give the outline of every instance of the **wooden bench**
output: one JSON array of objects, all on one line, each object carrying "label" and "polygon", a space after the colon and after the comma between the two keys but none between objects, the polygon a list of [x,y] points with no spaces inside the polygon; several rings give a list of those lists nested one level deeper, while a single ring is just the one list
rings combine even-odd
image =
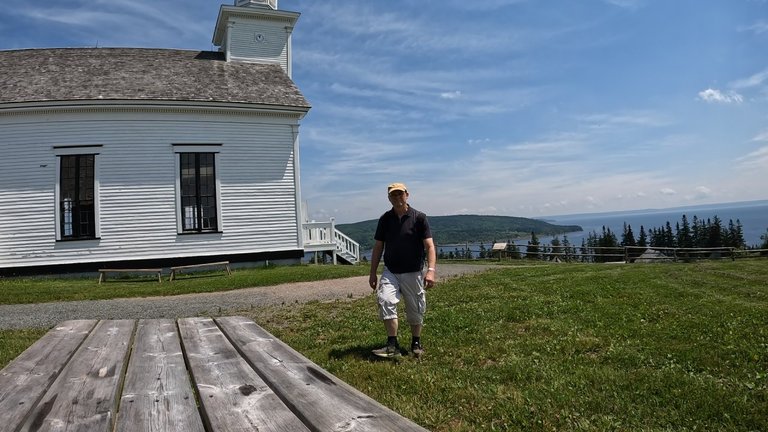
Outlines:
[{"label": "wooden bench", "polygon": [[243,317],[199,318],[172,320],[88,320],[66,321],[50,331],[0,371],[0,430],[174,431],[181,430],[190,432],[248,430],[271,431],[427,431],[340,380],[289,347],[249,319]]},{"label": "wooden bench", "polygon": [[211,267],[223,267],[227,274],[227,275],[231,275],[231,269],[230,271],[229,261],[222,261],[220,262],[215,262],[198,264],[179,266],[170,267],[171,273],[170,271],[169,281],[173,281],[177,272],[181,273],[183,270],[204,268]]},{"label": "wooden bench", "polygon": [[144,269],[99,269],[99,284],[106,280],[107,273],[153,273],[157,274],[159,282],[162,282],[162,268],[146,268]]}]

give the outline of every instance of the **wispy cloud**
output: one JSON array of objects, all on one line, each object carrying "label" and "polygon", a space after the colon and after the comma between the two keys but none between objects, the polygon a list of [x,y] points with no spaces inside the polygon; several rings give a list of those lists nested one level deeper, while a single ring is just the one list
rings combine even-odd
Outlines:
[{"label": "wispy cloud", "polygon": [[734,104],[738,104],[743,102],[743,96],[735,91],[723,92],[717,89],[709,88],[698,93],[698,98],[703,101],[711,103]]},{"label": "wispy cloud", "polygon": [[754,137],[753,136],[752,141],[763,142],[768,142],[768,130],[764,130]]},{"label": "wispy cloud", "polygon": [[14,9],[12,13],[27,20],[67,26],[68,32],[92,35],[83,37],[105,46],[167,47],[175,41],[177,46],[191,48],[194,43],[197,48],[207,48],[191,41],[204,37],[210,37],[216,17],[198,15],[199,11],[179,10],[174,4],[142,0],[133,1],[119,0],[111,1],[99,0],[74,6],[70,3],[65,7],[56,7],[55,5],[27,3],[22,7]]},{"label": "wispy cloud", "polygon": [[589,129],[607,129],[619,127],[624,128],[629,126],[640,127],[659,127],[668,125],[671,122],[663,116],[657,113],[645,111],[631,111],[627,112],[592,114],[578,116],[576,119]]},{"label": "wispy cloud", "polygon": [[736,160],[739,167],[743,169],[749,169],[758,170],[763,173],[768,172],[768,146],[764,146]]},{"label": "wispy cloud", "polygon": [[740,30],[754,33],[756,35],[760,35],[764,33],[768,32],[768,21],[764,20],[761,20],[751,25],[742,27],[741,26]]},{"label": "wispy cloud", "polygon": [[732,82],[730,86],[736,89],[744,89],[756,87],[763,85],[768,79],[768,67],[766,69],[760,72],[754,74],[749,77]]},{"label": "wispy cloud", "polygon": [[606,3],[623,8],[631,10],[636,10],[644,5],[644,0],[602,0]]}]

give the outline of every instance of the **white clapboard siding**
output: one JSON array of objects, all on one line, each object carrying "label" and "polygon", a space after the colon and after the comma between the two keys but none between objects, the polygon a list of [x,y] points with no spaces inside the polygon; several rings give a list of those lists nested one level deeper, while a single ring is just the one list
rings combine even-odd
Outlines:
[{"label": "white clapboard siding", "polygon": [[[287,46],[288,34],[285,28],[287,23],[281,20],[271,21],[256,21],[239,18],[234,20],[230,38],[230,56],[235,59],[243,60],[252,59],[250,60],[272,61],[279,63],[284,70],[288,72],[288,63]],[[261,36],[257,41],[257,34]]]},{"label": "white clapboard siding", "polygon": [[[7,204],[0,209],[0,268],[92,262],[297,250],[299,243],[297,221],[294,140],[295,118],[285,117],[158,112],[97,112],[60,114],[0,116],[2,158],[0,162],[0,202]],[[97,146],[83,149],[83,153],[97,153],[98,210],[99,240],[55,242],[55,187],[58,180],[56,146]],[[221,209],[220,233],[179,235],[177,224],[176,179],[178,175],[174,144],[213,144],[218,152],[216,169],[220,185],[219,205]]]}]

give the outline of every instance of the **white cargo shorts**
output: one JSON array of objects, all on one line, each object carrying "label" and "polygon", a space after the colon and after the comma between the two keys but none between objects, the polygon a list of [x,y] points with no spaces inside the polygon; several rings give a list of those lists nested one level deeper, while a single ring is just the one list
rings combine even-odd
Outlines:
[{"label": "white cargo shorts", "polygon": [[421,271],[416,272],[396,274],[391,272],[385,267],[381,276],[377,293],[379,308],[379,315],[382,320],[394,319],[398,317],[397,306],[401,299],[405,301],[405,305],[407,322],[411,325],[423,325],[424,317],[426,310],[426,299],[424,287],[423,275]]}]

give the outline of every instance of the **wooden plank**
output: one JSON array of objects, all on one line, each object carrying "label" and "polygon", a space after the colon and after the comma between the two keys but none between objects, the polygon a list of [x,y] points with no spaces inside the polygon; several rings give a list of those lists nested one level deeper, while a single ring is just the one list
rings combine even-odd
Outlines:
[{"label": "wooden plank", "polygon": [[187,356],[189,368],[199,395],[204,420],[208,430],[223,431],[304,431],[308,430],[302,423],[281,401],[239,354],[211,318],[185,318],[178,321],[183,346]]},{"label": "wooden plank", "polygon": [[21,431],[55,430],[94,432],[112,430],[117,404],[117,395],[134,325],[134,320],[99,321],[30,415]]},{"label": "wooden plank", "polygon": [[13,431],[23,424],[28,414],[56,378],[77,349],[97,322],[96,320],[75,320],[64,322],[52,329],[0,371],[0,430],[8,430]]},{"label": "wooden plank", "polygon": [[427,431],[417,424],[382,405],[356,389],[340,380],[285,344],[249,319],[242,317],[224,317],[216,319],[222,330],[262,378],[293,412],[313,430],[326,431],[348,430],[361,431]]},{"label": "wooden plank", "polygon": [[138,324],[131,356],[125,378],[116,427],[117,432],[142,431],[171,431],[200,432],[204,431],[202,420],[198,411],[195,398],[186,367],[175,322],[171,320],[140,320]]}]

